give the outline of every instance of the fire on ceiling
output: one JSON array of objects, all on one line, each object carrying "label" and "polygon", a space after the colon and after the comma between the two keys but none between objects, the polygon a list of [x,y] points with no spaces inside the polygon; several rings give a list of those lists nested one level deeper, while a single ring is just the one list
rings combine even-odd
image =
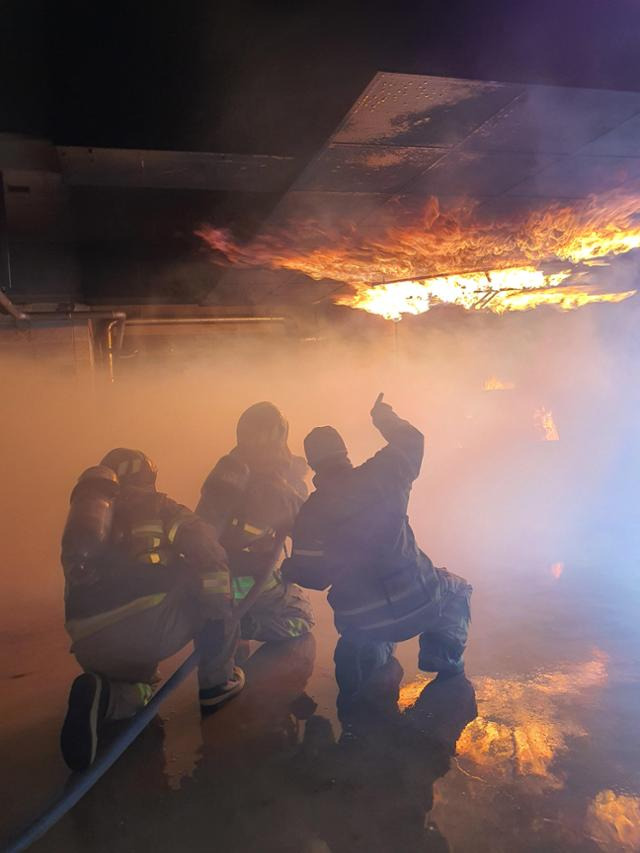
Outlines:
[{"label": "fire on ceiling", "polygon": [[[612,283],[592,264],[618,253],[632,253],[640,243],[637,215],[640,169],[640,93],[478,81],[379,72],[333,134],[306,166],[284,156],[78,148],[4,135],[0,140],[0,168],[3,172],[13,280],[7,283],[13,299],[119,300],[198,301],[220,306],[298,306],[337,299],[390,316],[417,312],[464,292],[462,303],[490,310],[512,310],[530,302],[508,294],[534,290],[539,302],[568,307],[605,296],[617,299],[633,287]],[[199,231],[216,251],[212,256],[192,232]],[[555,232],[575,230],[562,246]],[[398,307],[398,281],[405,293]],[[540,239],[532,249],[532,229]]]},{"label": "fire on ceiling", "polygon": [[[565,309],[594,301],[621,301],[632,289],[602,284],[595,266],[640,247],[640,93],[505,83],[380,73],[360,96],[334,134],[303,171],[252,240],[244,243],[216,223],[199,231],[229,270],[218,287],[230,290],[256,285],[263,269],[302,273],[316,280],[327,297],[339,292],[337,301],[397,319],[403,313],[418,313],[441,301],[492,310],[520,310],[533,304],[553,304]],[[292,284],[290,274],[269,287],[271,297],[283,302]]]}]

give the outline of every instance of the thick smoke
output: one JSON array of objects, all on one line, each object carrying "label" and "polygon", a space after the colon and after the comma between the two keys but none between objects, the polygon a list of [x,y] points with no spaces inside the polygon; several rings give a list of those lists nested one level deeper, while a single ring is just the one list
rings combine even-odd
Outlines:
[{"label": "thick smoke", "polygon": [[[507,575],[522,582],[560,562],[567,567],[600,561],[603,573],[618,570],[638,537],[633,518],[638,466],[637,435],[638,422],[637,299],[615,306],[591,306],[566,315],[549,309],[498,318],[441,309],[396,324],[337,309],[348,322],[320,326],[314,339],[299,340],[276,328],[261,333],[213,329],[204,336],[174,336],[159,349],[159,337],[126,337],[125,350],[138,353],[117,363],[114,385],[64,372],[53,360],[4,357],[2,365],[4,412],[0,428],[3,457],[2,521],[2,629],[23,631],[36,622],[62,622],[63,583],[57,553],[70,490],[78,474],[114,446],[136,446],[158,461],[160,488],[191,507],[196,503],[201,483],[218,457],[233,445],[235,422],[246,405],[268,398],[281,407],[291,423],[291,449],[300,453],[304,436],[314,425],[332,423],[342,432],[356,465],[383,444],[370,422],[369,410],[378,392],[427,434],[427,449],[422,474],[415,487],[410,512],[419,543],[435,562],[468,577],[477,589]],[[560,441],[543,441],[533,413],[542,408],[552,413]],[[484,391],[483,384],[492,377],[514,386],[511,390]]]}]

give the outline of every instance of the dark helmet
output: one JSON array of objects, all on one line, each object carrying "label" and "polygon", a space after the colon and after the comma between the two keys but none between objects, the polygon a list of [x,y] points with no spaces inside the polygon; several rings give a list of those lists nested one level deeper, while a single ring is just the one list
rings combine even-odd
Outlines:
[{"label": "dark helmet", "polygon": [[344,441],[336,429],[330,426],[321,426],[313,429],[304,440],[305,453],[309,466],[316,471],[321,467],[325,467],[337,462],[348,461],[348,452]]},{"label": "dark helmet", "polygon": [[120,482],[124,486],[151,487],[155,486],[157,474],[157,469],[155,465],[142,451],[125,448],[117,448],[110,451],[102,460],[100,464],[109,468],[115,472]]},{"label": "dark helmet", "polygon": [[274,447],[286,445],[289,427],[286,420],[280,411],[274,404],[265,401],[257,403],[251,406],[240,416],[237,426],[237,443],[240,448],[249,447]]}]

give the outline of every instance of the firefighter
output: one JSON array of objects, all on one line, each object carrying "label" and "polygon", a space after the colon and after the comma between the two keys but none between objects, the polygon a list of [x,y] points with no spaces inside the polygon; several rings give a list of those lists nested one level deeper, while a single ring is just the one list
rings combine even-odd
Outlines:
[{"label": "firefighter", "polygon": [[305,635],[314,624],[310,602],[298,585],[282,581],[279,569],[284,553],[283,544],[292,531],[294,519],[308,493],[304,478],[308,469],[303,458],[293,456],[288,446],[288,424],[278,408],[270,402],[260,402],[249,407],[241,416],[237,425],[237,446],[219,460],[204,482],[196,512],[213,526],[229,558],[234,602],[237,614],[241,614],[241,635],[244,640],[275,642]]},{"label": "firefighter", "polygon": [[199,700],[204,713],[236,695],[244,686],[244,672],[232,664],[238,631],[232,619],[230,581],[226,556],[210,526],[192,512],[156,490],[156,467],[141,451],[119,448],[108,453],[99,465],[84,471],[72,493],[71,505],[62,541],[62,562],[65,574],[66,628],[72,640],[72,651],[84,672],[73,682],[61,738],[62,753],[70,769],[80,770],[93,762],[104,722],[129,718],[148,702],[158,681],[157,664],[194,640],[201,655],[199,663]]},{"label": "firefighter", "polygon": [[419,635],[419,669],[440,673],[443,678],[463,671],[463,654],[467,640],[471,589],[466,580],[435,566],[417,546],[406,512],[413,481],[418,477],[423,457],[424,437],[420,431],[397,415],[380,394],[371,412],[373,423],[388,444],[360,467],[352,467],[344,440],[332,426],[317,427],[305,438],[305,452],[310,466],[315,470],[315,491],[301,509],[294,526],[292,555],[283,566],[283,577],[312,589],[330,589],[328,600],[334,611],[335,625],[340,636],[335,652],[336,675],[343,704],[354,699],[373,672],[386,663],[396,643]]}]

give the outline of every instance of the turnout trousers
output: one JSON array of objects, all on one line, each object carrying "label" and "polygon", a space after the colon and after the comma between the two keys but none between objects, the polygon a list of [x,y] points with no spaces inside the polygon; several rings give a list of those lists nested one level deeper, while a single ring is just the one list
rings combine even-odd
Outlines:
[{"label": "turnout trousers", "polygon": [[106,718],[112,720],[124,719],[132,716],[149,701],[160,679],[157,670],[159,662],[175,654],[193,640],[201,655],[198,673],[200,690],[218,686],[230,679],[233,669],[233,658],[240,631],[232,626],[231,619],[205,620],[198,597],[188,583],[180,583],[164,595],[159,603],[125,617],[73,642],[72,651],[84,671],[96,673],[106,678],[111,686]]},{"label": "turnout trousers", "polygon": [[[286,582],[282,578],[278,569],[248,612],[241,620],[241,635],[243,640],[254,640],[262,642],[276,642],[301,636],[309,632],[314,624],[312,606],[306,594],[297,584]],[[240,585],[235,581],[233,586],[236,591]]]},{"label": "turnout trousers", "polygon": [[[413,617],[410,613],[402,619],[402,639],[419,636],[419,650],[418,667],[423,671],[451,674],[464,671],[463,656],[467,641],[470,618],[470,600],[472,588],[466,581],[440,569],[434,569],[438,573],[442,573],[443,587],[448,588],[448,592],[431,606],[419,609]],[[375,671],[385,665],[392,653],[399,638],[397,629],[393,625],[386,629],[379,629],[375,631],[344,631],[339,638],[334,655],[337,683],[343,698],[355,697]]]}]

